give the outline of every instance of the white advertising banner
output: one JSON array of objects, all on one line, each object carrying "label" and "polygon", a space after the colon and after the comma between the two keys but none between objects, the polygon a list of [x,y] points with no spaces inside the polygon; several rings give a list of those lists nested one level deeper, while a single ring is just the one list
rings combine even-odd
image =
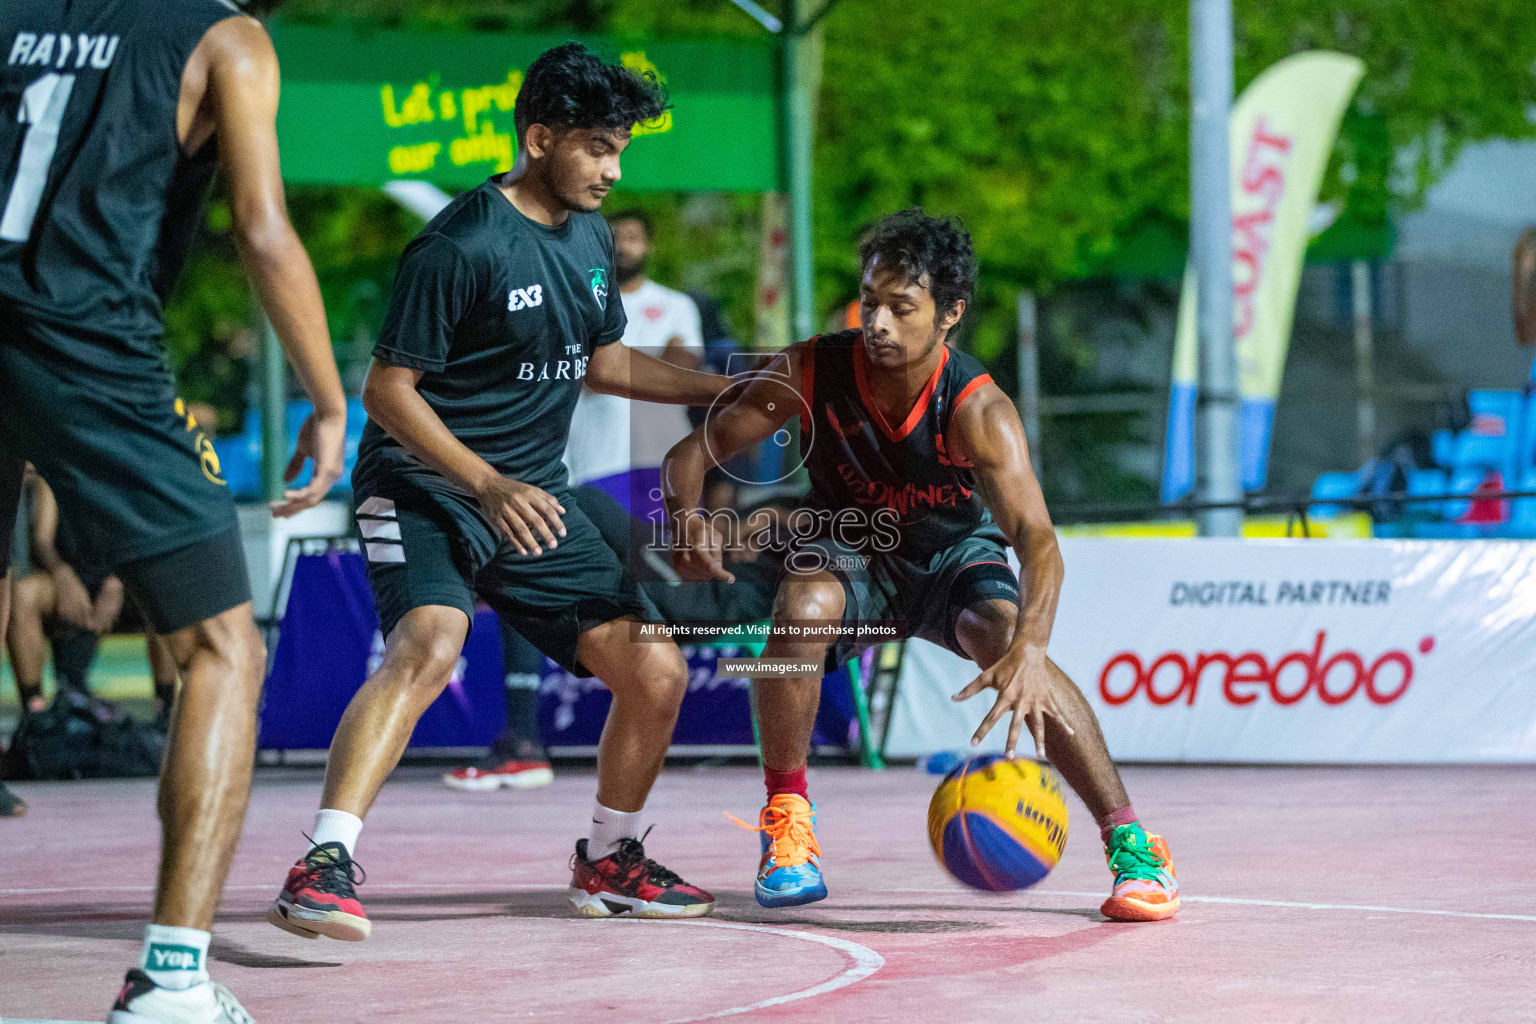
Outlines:
[{"label": "white advertising banner", "polygon": [[[1062,538],[1066,577],[1049,652],[1094,705],[1112,756],[1124,760],[1299,763],[1536,762],[1536,542],[1145,540]],[[894,758],[964,748],[992,701],[990,692],[960,705],[948,698],[977,674],[974,665],[930,644],[915,640],[907,648],[886,748]],[[1000,751],[1006,732],[1006,718],[981,748]]]}]

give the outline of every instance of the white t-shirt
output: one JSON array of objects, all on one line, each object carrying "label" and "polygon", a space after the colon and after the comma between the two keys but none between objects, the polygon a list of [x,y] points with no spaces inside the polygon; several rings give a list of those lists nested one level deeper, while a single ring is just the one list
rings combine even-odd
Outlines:
[{"label": "white t-shirt", "polygon": [[[573,416],[571,430],[564,457],[573,486],[638,467],[659,467],[669,449],[693,430],[684,406],[637,402],[617,396],[598,394],[583,386]],[[628,323],[621,343],[658,357],[673,337],[680,338],[682,347],[702,357],[704,350],[699,312],[693,300],[685,294],[648,280],[632,292],[620,292]]]}]

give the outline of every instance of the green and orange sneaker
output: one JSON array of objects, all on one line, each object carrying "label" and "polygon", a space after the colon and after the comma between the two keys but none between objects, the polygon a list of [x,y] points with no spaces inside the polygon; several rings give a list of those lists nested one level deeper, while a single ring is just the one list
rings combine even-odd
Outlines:
[{"label": "green and orange sneaker", "polygon": [[1161,836],[1147,834],[1138,822],[1115,827],[1106,850],[1106,859],[1114,877],[1114,887],[1110,897],[1101,905],[1101,913],[1113,921],[1157,921],[1172,917],[1180,908],[1178,881],[1167,845]]}]

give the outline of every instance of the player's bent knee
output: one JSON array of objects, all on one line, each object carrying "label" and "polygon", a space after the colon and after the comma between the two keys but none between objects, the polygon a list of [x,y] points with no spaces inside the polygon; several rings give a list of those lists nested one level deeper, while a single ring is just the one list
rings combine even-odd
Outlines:
[{"label": "player's bent knee", "polygon": [[630,669],[614,680],[605,680],[612,689],[625,695],[643,698],[648,703],[663,708],[679,707],[687,688],[688,673],[686,661],[675,646],[668,644],[643,644]]},{"label": "player's bent knee", "polygon": [[50,611],[45,605],[51,605],[51,586],[46,578],[33,574],[15,581],[12,588],[12,614],[21,617],[33,618],[40,617]]},{"label": "player's bent knee", "polygon": [[469,624],[461,610],[438,606],[428,606],[412,610],[391,630],[386,646],[384,669],[403,680],[406,685],[438,690],[447,683],[461,655]]},{"label": "player's bent knee", "polygon": [[994,599],[966,608],[955,622],[955,634],[963,650],[967,651],[980,664],[989,665],[1002,656],[1012,642],[1018,619],[1018,606],[1008,600]]},{"label": "player's bent knee", "polygon": [[399,662],[405,670],[402,675],[409,686],[438,691],[449,681],[461,655],[463,643],[455,643],[453,638],[435,636],[414,639],[407,649],[401,650]]},{"label": "player's bent knee", "polygon": [[688,675],[687,664],[679,649],[671,645],[656,645],[658,649],[645,658],[641,679],[652,684],[657,692],[680,700],[686,688]]},{"label": "player's bent knee", "polygon": [[258,689],[265,674],[267,652],[265,643],[255,624],[248,603],[229,610],[193,628],[198,634],[198,647],[216,659],[229,674]]},{"label": "player's bent knee", "polygon": [[786,582],[779,590],[775,612],[776,618],[784,618],[808,620],[841,620],[845,606],[845,597],[842,585],[833,578]]}]

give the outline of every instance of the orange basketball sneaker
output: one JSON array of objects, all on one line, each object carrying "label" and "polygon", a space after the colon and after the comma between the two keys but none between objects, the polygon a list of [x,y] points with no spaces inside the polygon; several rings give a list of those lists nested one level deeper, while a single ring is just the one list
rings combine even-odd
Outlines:
[{"label": "orange basketball sneaker", "polygon": [[1110,897],[1101,905],[1101,913],[1113,921],[1158,921],[1174,916],[1180,906],[1178,881],[1167,845],[1161,836],[1146,834],[1139,822],[1115,827],[1106,850],[1106,858],[1114,877],[1114,887]]}]

